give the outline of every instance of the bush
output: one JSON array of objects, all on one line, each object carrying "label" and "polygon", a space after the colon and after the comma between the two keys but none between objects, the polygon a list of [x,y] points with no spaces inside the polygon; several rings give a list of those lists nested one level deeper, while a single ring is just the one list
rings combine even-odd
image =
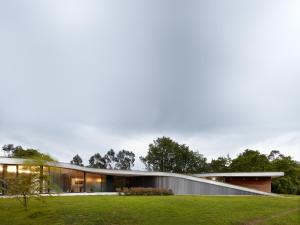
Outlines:
[{"label": "bush", "polygon": [[152,188],[136,187],[126,188],[128,187],[124,187],[122,188],[117,188],[116,190],[119,194],[120,195],[127,195],[125,196],[134,195],[144,195],[148,196],[153,195],[173,195],[173,191],[171,189],[159,188]]}]

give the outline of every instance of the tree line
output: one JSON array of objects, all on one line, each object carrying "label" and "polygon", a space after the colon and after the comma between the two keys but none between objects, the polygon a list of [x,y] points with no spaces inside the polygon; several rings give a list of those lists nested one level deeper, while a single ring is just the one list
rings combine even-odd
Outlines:
[{"label": "tree line", "polygon": [[[95,168],[107,169],[111,169],[130,170],[134,165],[135,159],[135,155],[132,151],[122,150],[117,153],[112,149],[111,149],[103,156],[102,157],[100,153],[97,153],[90,157],[88,167]],[[75,165],[84,166],[83,161],[79,155],[78,154],[73,157],[73,158],[70,162],[70,163]]]},{"label": "tree line", "polygon": [[[188,174],[202,173],[241,172],[266,172],[277,171],[284,172],[286,176],[272,179],[272,191],[277,193],[294,194],[300,194],[300,164],[289,156],[284,155],[277,150],[273,150],[267,155],[261,153],[257,150],[246,149],[235,158],[231,158],[229,155],[225,156],[221,156],[208,162],[207,158],[198,152],[190,149],[187,145],[178,143],[168,137],[159,137],[150,144],[146,155],[140,158],[148,171],[155,171],[170,172]],[[90,157],[88,167],[94,168],[130,170],[134,166],[135,160],[135,155],[132,151],[124,150],[116,152],[111,148],[105,155],[97,153]],[[5,145],[2,149],[13,157],[25,158],[37,152],[33,149],[23,150],[20,146],[16,147]],[[70,162],[72,164],[84,166],[81,158],[77,153]],[[43,156],[48,158],[48,155]]]}]

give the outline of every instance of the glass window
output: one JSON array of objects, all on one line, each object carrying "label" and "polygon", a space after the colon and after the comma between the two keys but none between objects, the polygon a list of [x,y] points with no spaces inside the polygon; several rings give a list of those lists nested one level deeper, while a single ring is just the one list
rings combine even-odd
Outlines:
[{"label": "glass window", "polygon": [[42,191],[43,193],[47,193],[51,190],[49,190],[50,188],[50,184],[49,186],[50,182],[49,169],[49,167],[45,166],[43,166],[43,187]]},{"label": "glass window", "polygon": [[[4,178],[3,177],[3,174],[4,170],[3,169],[3,165],[0,164],[0,179]],[[0,185],[1,185],[1,184],[0,183]]]},{"label": "glass window", "polygon": [[102,184],[103,186],[104,181],[104,177],[98,174],[86,173],[86,186],[87,192],[99,192],[103,191]]},{"label": "glass window", "polygon": [[50,182],[52,191],[56,191],[58,190],[64,192],[84,192],[84,173],[80,171],[68,169],[51,167],[50,170]]},{"label": "glass window", "polygon": [[61,169],[62,188],[63,192],[84,192],[84,173],[80,171],[68,169]]},{"label": "glass window", "polygon": [[16,165],[7,165],[7,172],[6,177],[9,178],[14,178],[16,177],[17,169]]},{"label": "glass window", "polygon": [[54,167],[49,167],[50,173],[50,179],[49,177],[50,184],[50,188],[51,190],[49,191],[54,192],[63,191],[62,188],[61,183],[60,170],[62,169]]},{"label": "glass window", "polygon": [[38,166],[21,165],[20,165],[18,167],[18,174],[25,174],[36,173],[40,173],[40,167]]}]

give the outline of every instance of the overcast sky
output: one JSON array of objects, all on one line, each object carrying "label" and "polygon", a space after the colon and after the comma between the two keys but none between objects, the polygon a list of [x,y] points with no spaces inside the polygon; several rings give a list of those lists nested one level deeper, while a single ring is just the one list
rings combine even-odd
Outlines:
[{"label": "overcast sky", "polygon": [[[10,1],[0,2],[0,145],[10,143],[39,149],[52,155],[61,161],[69,162],[77,152],[87,163],[88,157],[97,152],[104,153],[111,148],[133,150],[138,156],[146,154],[149,143],[159,136],[165,135],[198,151],[210,159],[228,153],[233,157],[246,148],[257,149],[264,153],[276,149],[300,161],[300,1],[276,0],[229,1],[121,0],[44,0]],[[144,168],[141,163],[137,163],[136,169]]]}]

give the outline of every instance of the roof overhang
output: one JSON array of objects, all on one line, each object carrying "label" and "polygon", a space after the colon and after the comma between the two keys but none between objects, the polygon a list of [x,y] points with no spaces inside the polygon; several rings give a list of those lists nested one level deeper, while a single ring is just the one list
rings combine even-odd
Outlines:
[{"label": "roof overhang", "polygon": [[193,176],[200,177],[200,178],[213,177],[279,177],[284,176],[284,172],[235,172],[233,173],[213,173],[197,174],[193,174]]}]

